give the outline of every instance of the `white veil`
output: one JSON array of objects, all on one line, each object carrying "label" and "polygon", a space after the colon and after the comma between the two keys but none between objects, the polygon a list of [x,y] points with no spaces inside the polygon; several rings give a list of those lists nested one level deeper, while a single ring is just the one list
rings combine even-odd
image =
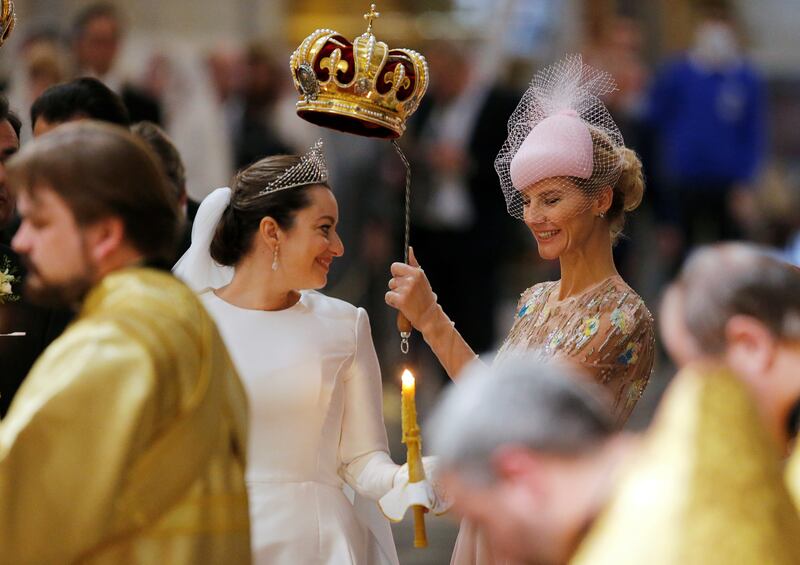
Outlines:
[{"label": "white veil", "polygon": [[216,289],[229,284],[233,277],[233,268],[220,265],[213,260],[210,253],[210,246],[220,219],[230,203],[232,191],[227,186],[215,190],[204,199],[199,208],[194,221],[191,236],[191,246],[175,265],[171,271],[197,293],[210,288]]}]

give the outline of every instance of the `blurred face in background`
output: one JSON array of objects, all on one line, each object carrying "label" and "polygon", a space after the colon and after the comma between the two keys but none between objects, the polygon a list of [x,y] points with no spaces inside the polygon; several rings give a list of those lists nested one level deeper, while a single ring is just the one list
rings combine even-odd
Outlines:
[{"label": "blurred face in background", "polygon": [[238,50],[220,48],[211,52],[208,56],[206,60],[207,67],[219,101],[223,102],[237,95],[241,92],[245,73],[243,56]]},{"label": "blurred face in background", "polygon": [[63,60],[58,46],[48,40],[41,40],[33,43],[25,48],[24,56],[30,87],[29,93],[31,100],[35,100],[48,88],[63,81],[66,75]]},{"label": "blurred face in background", "polygon": [[470,76],[470,69],[467,61],[462,54],[457,51],[458,46],[447,44],[434,46],[425,53],[429,64],[431,79],[431,90],[438,102],[450,102],[457,98],[469,84]]},{"label": "blurred face in background", "polygon": [[252,47],[245,57],[243,84],[242,83],[245,98],[248,105],[251,109],[257,109],[268,106],[279,98],[282,88],[283,72],[276,64],[269,53],[260,48]]},{"label": "blurred face in background", "polygon": [[716,67],[729,65],[738,60],[740,48],[736,32],[731,24],[724,19],[708,18],[699,24],[695,31],[693,51],[695,56],[708,65]]},{"label": "blurred face in background", "polygon": [[118,52],[121,32],[118,20],[110,15],[99,15],[87,21],[80,35],[76,40],[75,45],[76,56],[80,68],[91,72],[101,77],[106,75],[112,68]]},{"label": "blurred face in background", "polygon": [[19,140],[12,126],[7,120],[0,121],[0,229],[8,224],[13,216],[15,208],[15,201],[10,192],[8,185],[5,164],[7,160],[19,150]]}]

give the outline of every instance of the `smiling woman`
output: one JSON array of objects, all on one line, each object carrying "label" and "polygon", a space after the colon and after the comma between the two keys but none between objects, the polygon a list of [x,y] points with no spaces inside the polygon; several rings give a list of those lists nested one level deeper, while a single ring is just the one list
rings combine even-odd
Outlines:
[{"label": "smiling woman", "polygon": [[[378,500],[395,487],[402,489],[409,477],[390,459],[382,414],[381,377],[366,311],[315,291],[325,286],[331,262],[345,251],[337,233],[338,205],[327,183],[327,171],[320,142],[305,156],[269,156],[238,173],[231,188],[218,189],[203,201],[195,221],[191,248],[173,270],[201,294],[201,300],[216,321],[249,395],[251,419],[247,477],[250,500],[254,563],[285,565],[297,563],[394,564],[398,563],[388,520],[362,498]],[[345,483],[357,493],[355,507],[342,490]],[[431,508],[437,500],[428,485]]]},{"label": "smiling woman", "polygon": [[616,161],[620,164],[610,173],[594,171],[587,179],[575,177],[552,177],[543,179],[515,190],[520,194],[522,202],[521,218],[528,225],[538,244],[540,256],[545,259],[558,259],[569,249],[586,245],[587,238],[591,237],[595,216],[602,218],[601,232],[609,230],[612,243],[621,235],[625,220],[625,214],[637,208],[642,201],[644,186],[641,162],[635,152],[625,147],[614,148],[603,133],[595,130],[591,132],[593,163]]},{"label": "smiling woman", "polygon": [[[235,277],[229,288],[221,290],[220,294],[236,294],[246,271],[253,270],[270,278],[269,284],[264,285],[266,303],[249,305],[273,310],[273,302],[280,307],[283,300],[297,300],[296,289],[320,289],[326,285],[328,269],[333,259],[343,254],[344,248],[336,231],[338,208],[336,200],[325,181],[312,182],[286,190],[277,190],[268,194],[261,194],[265,187],[288,169],[301,165],[301,158],[294,156],[276,156],[261,160],[236,175],[230,206],[226,208],[217,226],[210,248],[211,257],[220,264],[235,267],[239,277]],[[262,271],[264,261],[269,261],[269,268]]]},{"label": "smiling woman", "polygon": [[[649,380],[654,358],[653,319],[641,298],[618,276],[611,247],[623,228],[625,213],[639,207],[644,187],[640,161],[634,152],[625,147],[620,132],[598,96],[614,90],[614,81],[608,74],[584,65],[580,56],[571,56],[537,74],[509,121],[509,135],[495,162],[510,215],[525,222],[535,238],[541,258],[560,261],[561,280],[538,283],[522,293],[513,327],[495,359],[499,359],[533,350],[546,358],[556,357],[572,363],[605,388],[618,426],[623,426]],[[438,304],[423,271],[412,260],[412,265],[394,263],[386,303],[400,310],[421,333],[452,379],[476,356]],[[452,561],[453,565],[491,565],[497,558],[471,525],[463,524]]]}]

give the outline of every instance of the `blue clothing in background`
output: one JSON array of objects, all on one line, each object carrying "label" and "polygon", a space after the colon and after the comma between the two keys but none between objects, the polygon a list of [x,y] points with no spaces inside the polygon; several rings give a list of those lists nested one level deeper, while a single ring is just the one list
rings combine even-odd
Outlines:
[{"label": "blue clothing in background", "polygon": [[698,186],[723,186],[749,182],[758,174],[765,150],[766,124],[765,102],[761,78],[749,64],[743,60],[739,64],[723,69],[706,68],[695,62],[687,55],[664,65],[656,77],[651,93],[649,108],[649,120],[655,131],[659,143],[660,167],[663,180],[672,185],[686,183]]}]

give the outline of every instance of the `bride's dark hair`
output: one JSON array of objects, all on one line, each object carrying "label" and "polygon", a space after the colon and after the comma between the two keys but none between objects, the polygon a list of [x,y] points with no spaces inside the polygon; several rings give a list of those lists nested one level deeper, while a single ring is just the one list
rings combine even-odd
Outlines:
[{"label": "bride's dark hair", "polygon": [[285,171],[301,162],[300,156],[291,155],[278,155],[264,158],[237,173],[233,180],[231,202],[224,212],[215,232],[210,248],[211,257],[218,263],[225,266],[234,266],[246,255],[252,246],[254,235],[264,217],[272,217],[283,230],[289,230],[293,225],[296,213],[311,204],[309,189],[315,186],[329,186],[323,182],[282,190],[266,195],[259,194],[265,187],[282,175]]}]

